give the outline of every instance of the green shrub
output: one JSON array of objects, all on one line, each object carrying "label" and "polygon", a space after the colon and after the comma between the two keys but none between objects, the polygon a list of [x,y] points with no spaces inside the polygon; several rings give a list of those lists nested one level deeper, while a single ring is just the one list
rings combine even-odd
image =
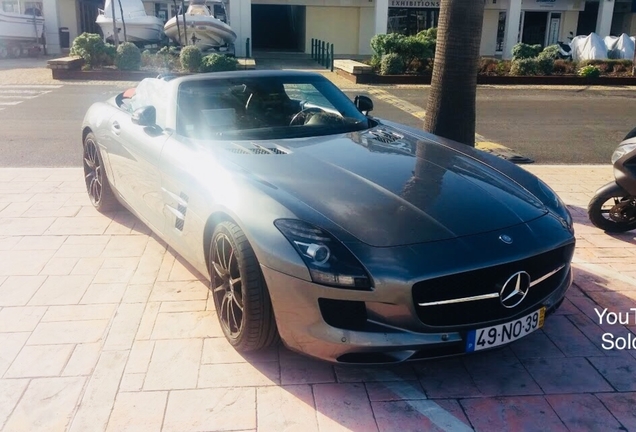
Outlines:
[{"label": "green shrub", "polygon": [[426,30],[420,31],[416,36],[417,38],[428,42],[433,52],[432,56],[434,57],[435,52],[436,48],[437,36],[437,28],[433,27]]},{"label": "green shrub", "polygon": [[141,65],[144,67],[154,67],[155,65],[155,60],[157,56],[156,54],[152,54],[149,50],[145,49],[141,54]]},{"label": "green shrub", "polygon": [[378,55],[374,53],[369,61],[369,65],[375,70],[379,70],[380,68],[381,60],[381,56]]},{"label": "green shrub", "polygon": [[201,64],[201,72],[211,72],[232,71],[236,70],[238,66],[238,62],[235,58],[224,55],[218,54],[211,54],[203,57]]},{"label": "green shrub", "polygon": [[523,59],[527,59],[537,57],[541,51],[541,45],[530,45],[522,43],[518,43],[513,47],[512,52],[513,56],[513,60]]},{"label": "green shrub", "polygon": [[597,66],[591,65],[587,65],[582,67],[581,67],[578,72],[579,76],[588,78],[592,79],[600,77],[601,71]]},{"label": "green shrub", "polygon": [[387,54],[397,54],[404,60],[404,70],[408,70],[411,69],[412,65],[415,61],[424,62],[434,57],[434,42],[427,39],[422,39],[415,36],[409,36],[407,37],[403,37],[397,45],[392,50],[387,52]]},{"label": "green shrub", "polygon": [[70,54],[74,56],[79,56],[83,58],[85,62],[85,66],[89,68],[100,66],[102,63],[105,50],[105,45],[102,39],[98,34],[87,33],[83,33],[75,38],[71,47]]},{"label": "green shrub", "polygon": [[484,75],[497,75],[497,71],[499,60],[491,58],[481,58],[480,61],[478,73]]},{"label": "green shrub", "polygon": [[115,61],[116,67],[121,70],[139,70],[141,63],[141,53],[138,47],[134,44],[130,42],[124,42],[117,47],[117,53]]},{"label": "green shrub", "polygon": [[511,67],[512,66],[512,62],[508,60],[502,60],[504,61],[500,61],[497,65],[497,75],[501,76],[505,76],[510,75]]},{"label": "green shrub", "polygon": [[394,52],[395,48],[405,36],[400,34],[394,33],[387,34],[380,34],[376,35],[372,38],[370,43],[371,47],[375,54],[381,58],[385,54]]},{"label": "green shrub", "polygon": [[404,73],[404,59],[400,55],[395,53],[383,55],[380,66],[380,73],[383,75],[395,75]]},{"label": "green shrub", "polygon": [[518,76],[551,75],[554,68],[554,61],[550,58],[525,58],[523,59],[517,59],[512,61],[510,72],[511,75]]},{"label": "green shrub", "polygon": [[579,67],[583,68],[582,67],[590,65],[598,67],[601,73],[605,74],[620,73],[625,73],[631,71],[632,65],[632,61],[627,59],[610,59],[608,60],[584,60],[579,63]]},{"label": "green shrub", "polygon": [[116,48],[113,44],[107,43],[104,45],[104,49],[100,56],[98,64],[103,65],[114,65],[116,57]]},{"label": "green shrub", "polygon": [[536,59],[532,59],[537,62],[537,74],[542,75],[550,75],[553,73],[555,60],[551,58],[547,57],[542,57],[540,56]]},{"label": "green shrub", "polygon": [[193,45],[185,46],[181,51],[180,56],[180,61],[182,68],[189,72],[197,72],[200,70],[202,61],[202,54],[201,50],[197,47]]},{"label": "green shrub", "polygon": [[417,59],[412,62],[409,67],[409,71],[415,72],[419,74],[432,74],[433,67],[434,63],[434,58],[429,58],[431,59],[427,59],[421,60]]},{"label": "green shrub", "polygon": [[552,45],[545,48],[539,53],[538,57],[541,58],[548,58],[554,60],[558,59],[559,57],[559,46],[557,45]]},{"label": "green shrub", "polygon": [[510,74],[514,76],[530,76],[537,75],[539,71],[539,65],[537,60],[533,58],[522,58],[520,59],[514,59],[511,65]]},{"label": "green shrub", "polygon": [[417,36],[436,41],[437,37],[437,27],[433,27],[426,30],[424,30],[418,33]]},{"label": "green shrub", "polygon": [[428,60],[434,57],[436,40],[431,36],[436,33],[427,31],[419,32],[417,36],[406,36],[398,33],[382,34],[374,36],[371,41],[371,47],[374,52],[375,62],[379,63],[383,55],[390,54],[398,54],[404,62],[404,70],[412,68],[416,62],[420,65],[428,63]]},{"label": "green shrub", "polygon": [[553,69],[553,73],[558,74],[575,74],[576,72],[577,63],[572,61],[562,59],[558,59],[554,61]]}]

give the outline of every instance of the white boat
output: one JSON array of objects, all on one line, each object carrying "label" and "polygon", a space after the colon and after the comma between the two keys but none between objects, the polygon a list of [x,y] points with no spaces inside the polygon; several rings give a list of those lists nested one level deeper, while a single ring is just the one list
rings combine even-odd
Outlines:
[{"label": "white boat", "polygon": [[33,41],[42,37],[44,25],[44,19],[36,8],[31,10],[36,13],[31,15],[6,12],[0,11],[0,40]]},{"label": "white boat", "polygon": [[[141,0],[120,0],[124,18],[122,23],[122,14],[117,0],[115,0],[115,16],[119,42],[124,42],[124,35],[123,26],[125,23],[127,41],[135,43],[146,44],[156,43],[162,40],[163,36],[163,21],[158,17],[147,15]],[[103,11],[100,8],[96,23],[100,26],[105,40],[113,40],[113,27],[112,0],[106,0]]]},{"label": "white boat", "polygon": [[44,19],[38,9],[30,9],[31,14],[23,14],[0,11],[0,58],[4,58],[9,55],[16,56],[20,55],[25,43],[39,44],[43,35],[44,27]]},{"label": "white boat", "polygon": [[221,1],[211,1],[206,4],[205,0],[191,0],[190,4],[185,14],[179,14],[168,21],[164,27],[165,34],[170,38],[182,46],[189,45],[194,45],[198,47],[202,50],[215,49],[231,45],[236,39],[236,34],[226,22],[225,23],[227,14],[224,5]]}]

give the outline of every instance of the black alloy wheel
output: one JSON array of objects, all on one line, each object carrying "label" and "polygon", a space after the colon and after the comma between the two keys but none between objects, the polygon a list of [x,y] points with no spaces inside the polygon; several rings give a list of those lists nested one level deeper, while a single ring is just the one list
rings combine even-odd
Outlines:
[{"label": "black alloy wheel", "polygon": [[98,146],[93,133],[88,133],[84,141],[83,162],[85,181],[88,194],[92,204],[99,212],[105,212],[113,210],[120,206],[108,182],[104,169]]},{"label": "black alloy wheel", "polygon": [[231,222],[222,222],[216,228],[212,236],[209,257],[210,287],[219,321],[226,338],[238,351],[245,352],[261,350],[273,344],[279,339],[268,290],[261,273],[259,264],[253,250],[243,232],[238,226]]}]

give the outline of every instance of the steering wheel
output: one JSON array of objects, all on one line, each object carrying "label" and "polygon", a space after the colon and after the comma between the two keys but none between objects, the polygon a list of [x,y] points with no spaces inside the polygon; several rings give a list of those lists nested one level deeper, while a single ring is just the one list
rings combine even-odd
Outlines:
[{"label": "steering wheel", "polygon": [[[298,124],[304,124],[307,119],[307,115],[311,113],[320,113],[325,112],[321,109],[316,107],[308,107],[310,108],[305,108],[301,110],[301,111],[294,115],[289,124],[290,126],[294,126]],[[299,121],[302,120],[302,123]]]}]

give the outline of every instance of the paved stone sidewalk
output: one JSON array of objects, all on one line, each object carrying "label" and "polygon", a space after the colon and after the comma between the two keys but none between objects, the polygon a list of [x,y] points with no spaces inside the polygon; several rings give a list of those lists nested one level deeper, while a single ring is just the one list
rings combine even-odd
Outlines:
[{"label": "paved stone sidewalk", "polygon": [[544,329],[504,349],[466,357],[379,368],[333,366],[298,356],[281,347],[247,357],[237,354],[223,339],[205,281],[129,213],[120,213],[109,219],[93,210],[85,194],[81,169],[0,169],[0,429],[7,431],[276,431],[350,431],[507,430],[636,430],[636,350],[603,350],[602,333],[626,336],[636,329],[636,316],[630,314],[629,325],[599,325],[594,307],[624,313],[636,306],[636,233],[611,237],[590,226],[585,215],[585,206],[596,188],[612,178],[610,166],[580,167],[528,166],[557,190],[573,211],[578,239],[575,282],[562,308],[547,320]]}]

